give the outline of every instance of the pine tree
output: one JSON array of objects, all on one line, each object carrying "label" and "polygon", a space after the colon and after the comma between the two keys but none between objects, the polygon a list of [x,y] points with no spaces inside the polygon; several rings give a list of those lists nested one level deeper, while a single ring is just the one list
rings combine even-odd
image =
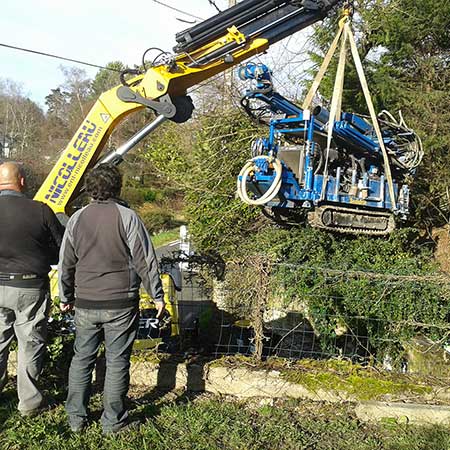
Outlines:
[{"label": "pine tree", "polygon": [[[417,175],[413,195],[413,201],[416,207],[417,219],[422,225],[441,225],[450,221],[450,74],[450,0],[423,0],[419,2],[408,0],[374,0],[366,2],[355,2],[355,12],[352,23],[376,108],[380,111],[386,109],[394,112],[401,110],[408,125],[417,131],[423,140],[425,157]],[[351,64],[347,68],[343,105],[344,109],[365,113],[366,109],[354,69]],[[320,62],[337,30],[338,13],[326,22],[325,26],[318,26],[313,37],[314,51],[311,56],[316,63]],[[331,97],[336,61],[321,86],[321,94],[327,98]]]}]

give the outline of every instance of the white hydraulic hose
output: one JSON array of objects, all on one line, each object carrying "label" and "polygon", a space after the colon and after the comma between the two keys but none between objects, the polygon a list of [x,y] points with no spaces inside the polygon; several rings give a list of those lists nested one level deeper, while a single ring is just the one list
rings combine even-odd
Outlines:
[{"label": "white hydraulic hose", "polygon": [[[237,182],[237,192],[240,199],[245,203],[251,205],[264,205],[271,201],[278,193],[281,187],[282,181],[281,177],[282,175],[282,165],[280,160],[266,155],[262,155],[254,158],[246,163],[239,174]],[[249,198],[247,190],[247,178],[250,173],[256,170],[255,160],[262,158],[267,159],[269,163],[273,164],[275,172],[275,177],[270,187],[261,197],[254,199]]]}]

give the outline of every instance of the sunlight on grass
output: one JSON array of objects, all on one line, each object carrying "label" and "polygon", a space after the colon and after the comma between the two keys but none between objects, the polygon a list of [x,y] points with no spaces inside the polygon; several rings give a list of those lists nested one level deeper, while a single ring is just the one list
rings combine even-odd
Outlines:
[{"label": "sunlight on grass", "polygon": [[145,449],[164,450],[174,448],[178,450],[212,450],[216,449],[249,450],[297,450],[301,449],[342,450],[376,450],[380,449],[405,450],[439,450],[450,448],[449,428],[441,426],[430,426],[420,427],[397,423],[381,424],[367,424],[356,419],[348,406],[324,404],[290,400],[271,405],[262,405],[256,400],[246,402],[226,401],[217,398],[189,399],[182,392],[179,397],[167,401],[155,395],[150,401],[144,397],[132,403],[131,417],[143,421],[139,430],[126,432],[116,436],[102,436],[102,430],[98,420],[101,413],[101,395],[95,394],[91,402],[91,412],[94,419],[83,433],[70,433],[62,403],[56,409],[32,419],[20,417],[16,409],[17,401],[8,397],[0,406],[0,449],[68,450],[141,450]]},{"label": "sunlight on grass", "polygon": [[164,232],[151,236],[152,243],[155,248],[161,247],[165,245],[178,239],[179,237],[179,228],[175,228],[177,229],[166,231],[168,232]]}]

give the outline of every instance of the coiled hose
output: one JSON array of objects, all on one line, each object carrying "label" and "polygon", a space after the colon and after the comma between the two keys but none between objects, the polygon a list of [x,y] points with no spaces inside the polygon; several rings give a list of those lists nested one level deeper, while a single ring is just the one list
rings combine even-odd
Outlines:
[{"label": "coiled hose", "polygon": [[[245,203],[249,205],[264,205],[271,201],[278,193],[281,187],[282,181],[282,165],[280,160],[271,156],[261,155],[249,160],[244,166],[239,174],[237,181],[237,192],[240,199]],[[274,180],[269,188],[261,197],[253,199],[249,198],[247,190],[247,178],[251,172],[255,172],[257,169],[255,162],[256,159],[260,159],[262,158],[268,160],[269,164],[272,164],[275,172]]]}]

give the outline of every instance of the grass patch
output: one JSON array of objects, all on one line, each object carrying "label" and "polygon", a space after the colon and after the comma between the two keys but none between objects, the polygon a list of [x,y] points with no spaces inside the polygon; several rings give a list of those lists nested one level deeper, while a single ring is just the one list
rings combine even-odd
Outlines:
[{"label": "grass patch", "polygon": [[[195,398],[177,391],[164,394],[147,387],[133,387],[131,392],[130,413],[132,420],[139,418],[143,423],[140,429],[104,438],[99,422],[102,410],[102,396],[97,393],[92,397],[90,408],[93,421],[83,433],[75,434],[70,431],[63,406],[66,395],[62,381],[56,384],[51,383],[51,393],[59,403],[58,407],[35,418],[23,418],[18,414],[15,387],[11,382],[0,396],[0,450],[143,450],[147,449],[158,450],[302,450],[439,450],[450,449],[450,427],[433,425],[427,426],[415,426],[390,420],[374,424],[361,422],[355,415],[351,404],[324,403],[292,399],[254,399],[240,402],[229,396],[216,397],[205,394]],[[353,392],[360,392],[360,398],[371,398],[375,395],[408,391],[413,393],[415,385],[419,390],[425,387],[399,375],[398,379],[381,375],[377,372],[343,360],[318,361],[312,360],[294,361],[271,360],[259,364],[251,358],[240,357],[215,360],[212,365],[235,366],[279,371],[282,376],[294,382],[302,381],[316,390],[331,385]],[[132,356],[139,361],[156,359],[162,364],[172,355],[137,352]]]},{"label": "grass patch", "polygon": [[[450,448],[450,429],[442,426],[418,427],[394,423],[375,425],[361,423],[346,406],[294,401],[280,402],[265,406],[255,401],[246,403],[213,398],[190,400],[183,395],[164,401],[155,397],[145,399],[145,394],[132,407],[131,413],[134,418],[139,417],[145,422],[140,429],[111,437],[103,437],[98,421],[93,422],[83,434],[74,434],[70,432],[62,406],[32,419],[21,418],[15,409],[16,405],[12,397],[2,402],[0,408],[0,449],[5,450],[21,449],[40,450],[135,450],[151,449],[156,450],[211,450],[215,449],[248,450],[350,449],[355,450],[387,449],[398,450],[440,450]],[[95,395],[91,404],[91,411],[97,419],[101,411],[101,396]]]},{"label": "grass patch", "polygon": [[164,232],[159,233],[150,237],[155,248],[161,247],[165,245],[178,239],[179,237],[179,228],[178,228]]}]

